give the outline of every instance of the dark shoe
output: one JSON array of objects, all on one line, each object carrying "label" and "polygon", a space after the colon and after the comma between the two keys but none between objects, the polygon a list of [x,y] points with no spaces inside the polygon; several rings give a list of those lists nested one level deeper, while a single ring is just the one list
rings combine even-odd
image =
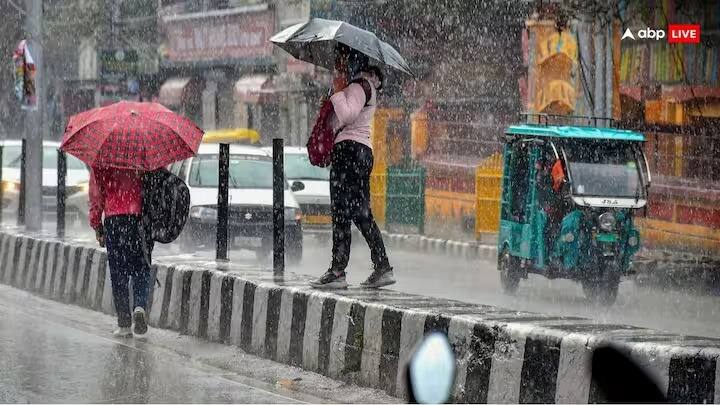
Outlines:
[{"label": "dark shoe", "polygon": [[136,307],[133,313],[134,328],[134,332],[136,336],[142,336],[147,332],[148,328],[145,310],[141,307]]},{"label": "dark shoe", "polygon": [[365,288],[378,288],[394,284],[396,283],[393,273],[393,268],[389,266],[385,266],[383,267],[375,267],[372,273],[367,280],[361,283],[361,286]]},{"label": "dark shoe", "polygon": [[346,275],[344,271],[338,272],[332,270],[328,270],[325,274],[318,279],[310,282],[310,287],[318,289],[345,289],[349,286],[346,281]]}]

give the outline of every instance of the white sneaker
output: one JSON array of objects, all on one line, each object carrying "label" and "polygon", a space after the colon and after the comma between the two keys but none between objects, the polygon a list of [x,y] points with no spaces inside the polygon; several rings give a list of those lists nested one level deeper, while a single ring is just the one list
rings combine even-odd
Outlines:
[{"label": "white sneaker", "polygon": [[144,336],[147,332],[148,328],[145,309],[141,307],[136,307],[133,312],[134,332],[136,336]]},{"label": "white sneaker", "polygon": [[130,327],[121,327],[119,328],[113,332],[114,337],[125,338],[129,338],[133,337],[133,333]]}]

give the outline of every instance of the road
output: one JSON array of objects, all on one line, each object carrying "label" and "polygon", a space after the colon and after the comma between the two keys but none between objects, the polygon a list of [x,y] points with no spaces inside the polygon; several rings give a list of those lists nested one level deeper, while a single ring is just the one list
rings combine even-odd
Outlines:
[{"label": "road", "polygon": [[[516,296],[505,295],[499,288],[499,274],[494,263],[483,261],[469,261],[463,258],[389,249],[389,255],[398,283],[390,288],[405,292],[498,306],[523,311],[590,318],[602,323],[618,323],[663,330],[676,333],[720,338],[720,297],[693,293],[686,291],[661,290],[636,286],[632,279],[621,283],[617,301],[612,307],[604,307],[592,304],[587,301],[579,284],[568,280],[549,280],[543,277],[532,275],[522,282]],[[311,275],[320,275],[328,268],[330,261],[330,245],[319,245],[314,238],[306,238],[305,249],[302,262],[299,266],[289,267],[288,271]],[[353,243],[347,281],[356,286],[370,274],[370,255],[366,244],[361,240]],[[250,263],[255,263],[254,255],[248,252],[231,251],[230,260]],[[177,249],[160,248],[157,255],[172,255],[178,253]],[[214,259],[214,251],[199,251],[195,255]],[[271,269],[270,263],[263,263],[264,267]]]},{"label": "road", "polygon": [[114,339],[110,333],[115,323],[114,317],[77,307],[56,303],[4,285],[0,286],[0,403],[46,403],[50,402],[71,403],[144,403],[151,402],[174,403],[314,403],[341,402],[384,403],[399,401],[376,391],[348,385],[311,373],[248,355],[231,346],[205,342],[169,331],[151,329],[146,339]]},{"label": "road", "polygon": [[[612,307],[595,306],[587,301],[579,285],[567,280],[548,280],[539,276],[533,276],[521,282],[519,290],[515,296],[508,296],[502,293],[499,286],[499,276],[494,263],[483,261],[469,261],[463,258],[389,249],[389,255],[398,283],[391,288],[399,291],[504,307],[517,310],[538,312],[548,314],[587,317],[603,323],[619,323],[668,331],[673,333],[712,337],[720,337],[720,297],[685,291],[662,290],[636,286],[630,279],[621,283],[617,301]],[[288,271],[318,276],[326,270],[330,262],[330,248],[328,244],[321,245],[312,237],[306,237],[303,261],[299,266],[289,267]],[[348,271],[348,282],[357,286],[370,272],[370,261],[368,248],[364,241],[354,239]],[[181,253],[212,259],[215,251],[203,250],[191,253],[182,251],[174,244],[166,246],[159,245],[155,256],[174,256]],[[231,250],[230,260],[256,265],[255,256],[249,252]],[[76,229],[68,235],[91,237],[84,229]],[[271,269],[270,263],[261,263],[265,267]]]}]

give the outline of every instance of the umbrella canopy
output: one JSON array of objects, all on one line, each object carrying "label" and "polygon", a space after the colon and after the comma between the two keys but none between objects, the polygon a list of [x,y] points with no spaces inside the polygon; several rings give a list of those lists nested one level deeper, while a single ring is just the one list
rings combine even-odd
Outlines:
[{"label": "umbrella canopy", "polygon": [[342,21],[313,18],[307,22],[294,25],[272,36],[269,40],[296,58],[332,70],[335,62],[335,48],[339,42],[381,63],[411,75],[413,75],[407,63],[399,53],[390,45],[382,41],[373,33]]},{"label": "umbrella canopy", "polygon": [[160,104],[152,103],[121,101],[110,106],[88,110],[71,117],[64,133],[61,149],[83,161],[93,168],[111,168],[150,171],[164,167],[176,161],[187,159],[195,155],[203,136],[203,131],[190,120],[175,113]]}]

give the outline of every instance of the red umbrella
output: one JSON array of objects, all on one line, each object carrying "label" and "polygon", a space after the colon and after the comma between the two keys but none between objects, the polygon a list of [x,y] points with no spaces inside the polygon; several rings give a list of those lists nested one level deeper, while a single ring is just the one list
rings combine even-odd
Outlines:
[{"label": "red umbrella", "polygon": [[71,117],[64,133],[61,149],[95,168],[112,168],[151,171],[194,156],[203,137],[203,131],[192,121],[175,113],[161,105],[156,103],[122,101],[111,105],[82,112]]}]

